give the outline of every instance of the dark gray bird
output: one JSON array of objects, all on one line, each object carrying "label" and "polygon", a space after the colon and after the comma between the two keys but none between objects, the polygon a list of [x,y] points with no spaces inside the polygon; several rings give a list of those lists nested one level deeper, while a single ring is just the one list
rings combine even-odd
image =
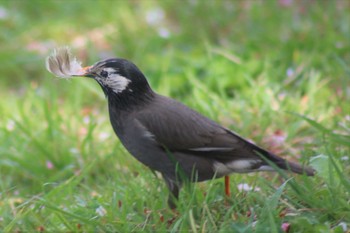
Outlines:
[{"label": "dark gray bird", "polygon": [[297,173],[310,176],[314,175],[314,170],[286,160],[251,143],[230,130],[222,126],[175,100],[159,95],[152,90],[142,72],[131,62],[124,59],[115,58],[101,61],[89,67],[84,68],[84,72],[78,75],[92,78],[98,82],[107,97],[110,121],[115,132],[126,149],[138,160],[150,168],[161,173],[171,193],[168,202],[171,208],[175,208],[174,200],[178,198],[181,185],[186,179],[195,182],[226,176],[232,173],[243,173],[261,171],[270,171],[275,169],[269,164],[273,163],[277,167]]}]

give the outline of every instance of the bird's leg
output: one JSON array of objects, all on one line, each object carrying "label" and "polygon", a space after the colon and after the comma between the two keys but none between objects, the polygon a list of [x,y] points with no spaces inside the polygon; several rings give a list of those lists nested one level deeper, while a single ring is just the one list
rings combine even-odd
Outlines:
[{"label": "bird's leg", "polygon": [[179,193],[181,186],[178,182],[172,180],[165,177],[164,178],[165,180],[168,188],[170,192],[169,195],[168,200],[168,204],[171,209],[176,209],[176,203],[178,199],[179,195]]},{"label": "bird's leg", "polygon": [[226,176],[224,177],[225,181],[225,193],[227,197],[230,197],[230,189],[229,176]]}]

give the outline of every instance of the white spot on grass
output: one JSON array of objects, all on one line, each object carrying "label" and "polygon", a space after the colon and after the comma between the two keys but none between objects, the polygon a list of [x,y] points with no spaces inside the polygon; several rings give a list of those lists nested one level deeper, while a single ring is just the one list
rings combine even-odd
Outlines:
[{"label": "white spot on grass", "polygon": [[110,134],[105,132],[101,132],[99,135],[99,139],[102,141],[103,141],[109,138],[110,136]]},{"label": "white spot on grass", "polygon": [[89,116],[85,116],[83,119],[83,121],[85,124],[89,124],[91,121]]},{"label": "white spot on grass", "polygon": [[294,75],[295,73],[294,69],[292,68],[288,68],[286,72],[287,77],[290,77]]},{"label": "white spot on grass", "polygon": [[165,39],[170,37],[171,35],[170,31],[166,28],[165,27],[161,27],[158,29],[158,33],[160,37],[165,38]]},{"label": "white spot on grass", "polygon": [[164,18],[165,14],[163,9],[159,8],[154,8],[146,13],[146,20],[149,25],[156,25],[160,23]]},{"label": "white spot on grass", "polygon": [[166,18],[164,10],[160,8],[154,8],[146,13],[146,21],[148,24],[148,25],[152,26],[157,30],[158,34],[160,37],[165,39],[170,37],[171,35],[171,33],[169,29],[165,26],[166,20]]},{"label": "white spot on grass", "polygon": [[78,149],[76,148],[71,148],[70,147],[69,152],[73,154],[78,155],[80,154]]},{"label": "white spot on grass", "polygon": [[238,184],[237,187],[239,191],[260,191],[260,188],[258,187],[254,187],[254,188],[251,186],[245,183],[240,183],[242,184]]},{"label": "white spot on grass", "polygon": [[104,207],[100,206],[99,206],[96,210],[95,212],[100,216],[102,217],[106,215],[107,213],[107,211]]},{"label": "white spot on grass", "polygon": [[9,131],[13,131],[15,127],[15,122],[13,120],[9,120],[6,126],[6,129]]},{"label": "white spot on grass", "polygon": [[3,20],[8,18],[9,14],[8,15],[8,10],[5,8],[1,6],[0,7],[0,19]]}]

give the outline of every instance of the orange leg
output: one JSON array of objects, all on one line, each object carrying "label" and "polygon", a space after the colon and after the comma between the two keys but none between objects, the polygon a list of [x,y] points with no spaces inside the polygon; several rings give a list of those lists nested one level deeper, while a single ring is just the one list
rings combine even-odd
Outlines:
[{"label": "orange leg", "polygon": [[229,176],[225,176],[225,193],[227,197],[230,197],[230,187],[229,180]]}]

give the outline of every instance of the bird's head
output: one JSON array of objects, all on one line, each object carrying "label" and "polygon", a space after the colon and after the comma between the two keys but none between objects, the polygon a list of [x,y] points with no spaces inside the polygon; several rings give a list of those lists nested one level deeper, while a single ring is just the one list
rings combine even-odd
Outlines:
[{"label": "bird's head", "polygon": [[84,67],[81,76],[90,77],[97,81],[105,93],[108,97],[113,96],[140,95],[144,94],[144,92],[149,92],[151,90],[147,81],[145,77],[138,67],[131,62],[125,59],[117,58],[112,58],[97,62],[92,66]]},{"label": "bird's head", "polygon": [[121,107],[129,106],[135,104],[139,104],[153,97],[154,93],[150,87],[145,77],[138,67],[128,60],[119,58],[111,58],[100,61],[91,66],[81,67],[80,62],[70,54],[69,48],[64,47],[55,50],[52,55],[49,56],[46,61],[46,66],[49,71],[59,77],[64,78],[68,78],[80,76],[92,78],[98,82],[108,99]]}]

